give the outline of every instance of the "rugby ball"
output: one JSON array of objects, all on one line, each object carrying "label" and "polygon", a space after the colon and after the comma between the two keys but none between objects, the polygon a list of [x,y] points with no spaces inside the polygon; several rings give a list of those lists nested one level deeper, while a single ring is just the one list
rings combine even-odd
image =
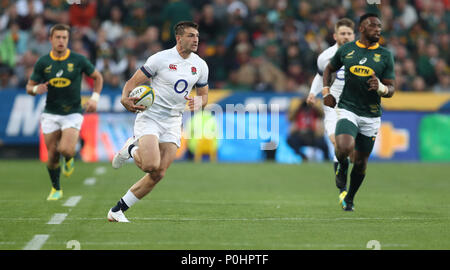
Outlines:
[{"label": "rugby ball", "polygon": [[132,90],[129,95],[129,97],[136,97],[140,98],[135,102],[135,105],[141,105],[146,107],[146,109],[147,109],[152,106],[153,103],[155,98],[155,92],[153,88],[149,86],[145,85],[140,85]]}]

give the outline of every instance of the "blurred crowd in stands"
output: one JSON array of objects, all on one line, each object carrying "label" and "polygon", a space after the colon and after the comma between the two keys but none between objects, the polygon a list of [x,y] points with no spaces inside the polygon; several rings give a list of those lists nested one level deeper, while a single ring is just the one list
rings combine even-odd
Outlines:
[{"label": "blurred crowd in stands", "polygon": [[397,90],[410,91],[450,92],[450,0],[381,0],[381,5],[369,5],[367,0],[148,0],[0,0],[0,88],[23,88],[31,74],[34,64],[40,56],[49,53],[51,45],[48,39],[49,28],[55,23],[66,23],[72,27],[70,49],[86,56],[104,76],[105,87],[120,90],[126,80],[153,54],[161,50],[175,46],[173,27],[178,21],[191,20],[199,23],[200,41],[198,54],[207,61],[210,72],[209,82],[210,88],[240,91],[267,91],[307,93],[317,69],[316,60],[319,54],[334,43],[333,36],[334,24],[339,18],[348,17],[358,23],[359,16],[367,12],[376,12],[381,16],[383,25],[381,44],[394,52]]}]

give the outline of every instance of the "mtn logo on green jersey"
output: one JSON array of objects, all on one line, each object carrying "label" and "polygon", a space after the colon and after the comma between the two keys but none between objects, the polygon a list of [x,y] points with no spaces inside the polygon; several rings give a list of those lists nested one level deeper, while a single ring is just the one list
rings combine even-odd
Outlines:
[{"label": "mtn logo on green jersey", "polygon": [[349,68],[350,72],[357,76],[362,77],[366,77],[371,76],[374,72],[374,70],[369,67],[360,65],[356,65]]},{"label": "mtn logo on green jersey", "polygon": [[60,77],[58,78],[53,78],[49,80],[49,84],[54,87],[61,88],[69,86],[71,84],[71,80],[66,78],[62,78]]}]

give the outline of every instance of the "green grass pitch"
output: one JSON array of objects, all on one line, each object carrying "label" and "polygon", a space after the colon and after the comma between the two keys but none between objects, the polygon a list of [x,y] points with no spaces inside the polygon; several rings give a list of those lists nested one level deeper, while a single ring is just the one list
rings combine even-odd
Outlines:
[{"label": "green grass pitch", "polygon": [[[126,214],[132,223],[109,223],[106,218],[107,212],[137,179],[144,175],[132,162],[117,170],[112,169],[109,163],[84,163],[78,160],[75,164],[75,173],[68,179],[60,176],[65,198],[59,201],[45,201],[50,189],[50,181],[44,164],[37,161],[0,161],[0,250],[21,250],[37,235],[49,235],[47,239],[39,249],[66,250],[69,240],[77,240],[82,250],[116,249],[177,250],[272,250],[341,250],[356,249],[367,250],[367,243],[371,240],[378,241],[381,249],[450,249],[450,166],[446,164],[404,163],[369,163],[366,178],[355,199],[355,212],[344,212],[339,207],[331,163],[292,165],[284,165],[272,163],[246,164],[223,164],[176,162],[169,169],[165,177],[149,195],[129,209]],[[58,213],[67,214],[61,224],[46,224]],[[82,196],[76,206],[65,206],[69,197]],[[85,185],[86,178],[96,178],[93,185]]]}]

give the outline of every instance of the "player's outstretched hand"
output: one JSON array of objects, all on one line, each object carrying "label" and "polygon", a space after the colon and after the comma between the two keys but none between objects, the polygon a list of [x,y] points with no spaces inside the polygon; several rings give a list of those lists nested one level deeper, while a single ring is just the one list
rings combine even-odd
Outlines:
[{"label": "player's outstretched hand", "polygon": [[376,76],[375,77],[375,73],[372,73],[371,77],[370,78],[367,82],[369,85],[369,86],[368,90],[371,91],[377,91],[379,86],[378,84],[379,82]]},{"label": "player's outstretched hand", "polygon": [[135,105],[135,103],[138,99],[139,101],[139,97],[122,97],[121,102],[122,104],[128,111],[136,113],[140,111],[144,111],[146,109],[145,106],[141,106]]},{"label": "player's outstretched hand", "polygon": [[333,95],[329,94],[327,95],[323,98],[324,105],[328,106],[329,107],[334,108],[336,105],[336,100]]}]

